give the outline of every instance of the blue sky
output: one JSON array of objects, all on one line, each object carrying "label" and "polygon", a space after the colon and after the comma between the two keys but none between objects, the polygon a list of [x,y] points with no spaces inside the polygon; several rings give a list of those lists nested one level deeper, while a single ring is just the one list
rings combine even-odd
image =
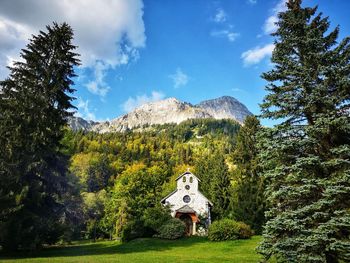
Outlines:
[{"label": "blue sky", "polygon": [[[255,114],[259,114],[259,105],[264,95],[264,82],[259,75],[270,68],[269,57],[273,48],[273,38],[269,35],[274,29],[274,23],[277,12],[283,10],[283,0],[223,0],[219,1],[199,0],[128,0],[100,1],[86,0],[83,7],[80,3],[71,1],[17,0],[3,0],[0,4],[0,39],[4,37],[9,41],[0,40],[0,66],[11,63],[11,59],[15,59],[19,49],[25,42],[26,37],[52,21],[64,20],[71,24],[76,33],[76,42],[79,46],[83,64],[77,71],[80,77],[76,79],[76,104],[79,116],[96,120],[112,119],[146,102],[172,97],[195,104],[203,100],[226,95],[233,96],[242,102]],[[339,24],[341,28],[341,38],[350,35],[350,24],[348,16],[350,1],[340,0],[305,0],[303,6],[319,5],[319,10],[330,18],[332,28]],[[270,121],[264,119],[263,124],[272,125]],[[6,75],[4,68],[0,76]],[[34,9],[35,5],[41,8]]]}]

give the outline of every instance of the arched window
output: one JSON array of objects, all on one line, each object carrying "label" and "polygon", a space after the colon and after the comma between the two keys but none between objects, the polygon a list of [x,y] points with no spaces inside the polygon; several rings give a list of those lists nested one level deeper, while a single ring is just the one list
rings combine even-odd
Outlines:
[{"label": "arched window", "polygon": [[193,181],[193,177],[190,177],[190,183],[194,182]]},{"label": "arched window", "polygon": [[186,178],[187,177],[183,176],[183,182],[186,182]]}]

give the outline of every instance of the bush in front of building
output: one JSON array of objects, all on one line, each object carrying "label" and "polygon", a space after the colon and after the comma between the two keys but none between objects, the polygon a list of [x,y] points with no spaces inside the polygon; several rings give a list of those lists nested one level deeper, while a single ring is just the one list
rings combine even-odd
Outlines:
[{"label": "bush in front of building", "polygon": [[145,233],[145,227],[143,226],[143,222],[137,220],[135,221],[131,221],[126,224],[123,229],[121,233],[121,241],[123,242],[127,242],[136,238],[146,236]]},{"label": "bush in front of building", "polygon": [[208,232],[206,228],[200,225],[197,227],[196,234],[198,236],[204,237],[208,236]]},{"label": "bush in front of building", "polygon": [[251,230],[250,226],[242,222],[238,222],[231,219],[223,219],[214,222],[210,226],[209,228],[208,239],[212,241],[221,241],[228,240],[245,239],[249,238],[255,233]]},{"label": "bush in front of building", "polygon": [[177,239],[184,236],[186,227],[185,223],[183,222],[179,219],[175,218],[171,218],[162,225],[160,226],[158,230],[158,234],[154,236],[156,237],[164,239]]},{"label": "bush in front of building", "polygon": [[254,230],[251,229],[251,227],[243,222],[236,222],[238,226],[239,232],[239,239],[249,239],[250,237],[254,235]]},{"label": "bush in front of building", "polygon": [[171,219],[170,211],[169,207],[164,207],[160,205],[157,205],[157,206],[149,208],[146,209],[144,213],[143,219],[144,221],[144,225],[152,229],[157,233],[159,232],[159,227],[161,226]]}]

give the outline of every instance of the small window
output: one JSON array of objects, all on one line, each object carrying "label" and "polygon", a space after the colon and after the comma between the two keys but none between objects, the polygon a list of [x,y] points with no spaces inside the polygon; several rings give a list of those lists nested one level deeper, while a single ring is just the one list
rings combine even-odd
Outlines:
[{"label": "small window", "polygon": [[185,187],[186,190],[189,190],[190,188],[189,184],[188,186],[187,184]]},{"label": "small window", "polygon": [[186,182],[186,177],[184,175],[183,180],[183,182]]},{"label": "small window", "polygon": [[193,183],[193,177],[190,177],[190,183]]}]

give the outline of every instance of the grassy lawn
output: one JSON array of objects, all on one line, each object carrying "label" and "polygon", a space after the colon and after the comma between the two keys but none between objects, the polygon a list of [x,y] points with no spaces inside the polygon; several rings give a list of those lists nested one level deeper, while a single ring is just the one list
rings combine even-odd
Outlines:
[{"label": "grassy lawn", "polygon": [[4,262],[8,263],[13,262],[146,262],[150,262],[154,263],[159,262],[220,262],[235,262],[239,263],[252,262],[258,262],[260,256],[255,252],[255,248],[261,239],[261,236],[255,236],[248,240],[243,240],[219,242],[209,242],[206,238],[194,237],[171,241],[147,238],[143,239],[139,239],[123,244],[117,241],[105,241],[94,243],[80,243],[72,246],[47,248],[35,254],[18,254],[11,256],[5,256],[0,254],[0,262]]}]

